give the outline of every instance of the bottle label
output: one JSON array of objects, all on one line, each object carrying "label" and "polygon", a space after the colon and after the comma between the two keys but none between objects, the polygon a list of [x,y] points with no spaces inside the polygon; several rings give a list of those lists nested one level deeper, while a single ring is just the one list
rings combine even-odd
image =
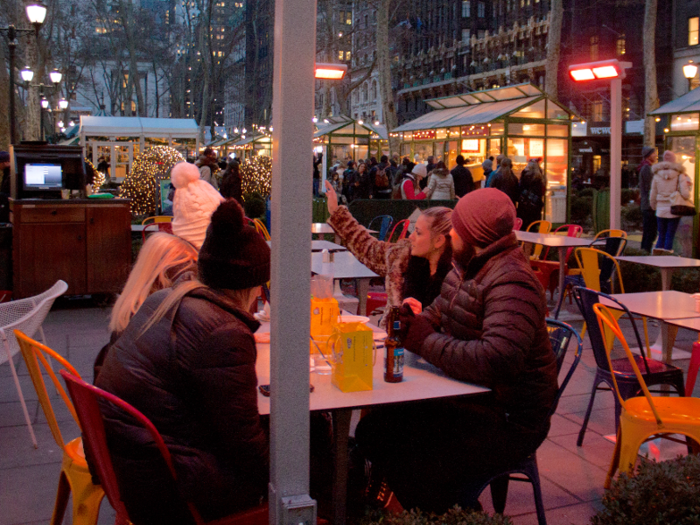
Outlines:
[{"label": "bottle label", "polygon": [[393,352],[393,375],[400,378],[403,374],[404,362],[404,347],[396,347]]}]

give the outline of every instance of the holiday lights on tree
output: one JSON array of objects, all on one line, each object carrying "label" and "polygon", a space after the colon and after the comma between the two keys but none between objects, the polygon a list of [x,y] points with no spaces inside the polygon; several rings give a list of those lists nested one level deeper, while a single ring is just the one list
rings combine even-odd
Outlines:
[{"label": "holiday lights on tree", "polygon": [[165,146],[155,146],[147,149],[134,160],[131,171],[125,179],[121,187],[119,197],[131,199],[131,211],[133,215],[155,214],[160,180],[168,178],[172,167],[176,164],[185,160],[179,152],[173,148]]},{"label": "holiday lights on tree", "polygon": [[247,159],[241,164],[240,169],[242,181],[242,193],[244,196],[256,192],[265,197],[269,196],[271,192],[272,159],[267,156],[255,156]]},{"label": "holiday lights on tree", "polygon": [[92,189],[95,194],[106,181],[105,174],[97,170],[94,165],[89,159],[85,159],[85,162],[92,175]]}]

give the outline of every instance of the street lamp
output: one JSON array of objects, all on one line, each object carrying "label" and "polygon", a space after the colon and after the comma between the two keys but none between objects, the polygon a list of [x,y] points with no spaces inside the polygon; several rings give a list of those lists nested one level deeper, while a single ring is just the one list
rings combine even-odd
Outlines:
[{"label": "street lamp", "polygon": [[20,75],[23,81],[27,83],[32,81],[31,80],[33,79],[34,73],[27,65],[25,68],[20,71]]},{"label": "street lamp", "polygon": [[5,28],[0,28],[0,33],[6,33],[8,42],[9,54],[9,103],[10,109],[9,113],[10,127],[10,142],[15,144],[16,140],[15,113],[15,96],[14,92],[15,76],[15,51],[17,43],[17,37],[22,34],[34,33],[38,37],[38,32],[45,19],[47,8],[39,2],[33,2],[26,6],[26,14],[29,21],[34,26],[34,30],[22,29],[18,29],[12,24]]},{"label": "street lamp", "polygon": [[688,91],[690,91],[692,87],[692,81],[695,77],[697,73],[698,67],[691,59],[688,64],[684,65],[682,69],[685,77],[688,81]]},{"label": "street lamp", "polygon": [[57,84],[61,83],[62,77],[62,73],[56,69],[52,70],[49,75],[52,83]]},{"label": "street lamp", "polygon": [[[62,78],[61,72],[56,69],[52,70],[49,75],[53,85],[47,85],[42,83],[36,84],[31,84],[31,81],[34,77],[34,72],[28,67],[26,67],[20,71],[20,75],[26,84],[27,88],[31,86],[39,89],[40,101],[41,107],[44,109],[48,109],[50,105],[49,101],[45,98],[45,89],[53,90],[58,92],[60,82]],[[44,137],[43,114],[40,114],[40,125],[43,141]],[[62,107],[61,109],[66,109]]]},{"label": "street lamp", "polygon": [[611,89],[610,153],[611,157],[610,190],[610,229],[620,229],[621,193],[621,137],[622,131],[621,98],[621,83],[625,76],[625,69],[633,67],[630,62],[621,62],[616,59],[571,65],[568,69],[570,77],[576,82],[583,82],[601,80],[610,81]]}]

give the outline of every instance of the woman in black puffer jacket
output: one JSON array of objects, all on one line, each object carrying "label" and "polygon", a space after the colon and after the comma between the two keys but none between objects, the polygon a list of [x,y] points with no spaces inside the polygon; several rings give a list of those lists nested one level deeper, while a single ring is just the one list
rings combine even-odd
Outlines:
[{"label": "woman in black puffer jacket", "polygon": [[256,348],[253,333],[259,325],[248,312],[259,291],[259,286],[270,279],[270,249],[254,230],[244,226],[242,208],[233,200],[222,203],[214,214],[199,256],[199,281],[189,281],[176,287],[155,293],[144,302],[108,355],[97,382],[97,386],[120,397],[144,413],[161,433],[171,453],[178,478],[175,488],[155,446],[146,432],[115,407],[102,404],[109,446],[125,504],[135,524],[192,523],[181,495],[193,502],[207,522],[259,504],[267,492],[269,444],[257,410]]}]

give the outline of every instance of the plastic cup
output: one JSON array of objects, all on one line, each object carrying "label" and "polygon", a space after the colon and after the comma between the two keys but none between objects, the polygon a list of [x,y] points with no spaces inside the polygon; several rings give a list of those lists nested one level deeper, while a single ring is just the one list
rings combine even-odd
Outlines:
[{"label": "plastic cup", "polygon": [[330,375],[332,372],[332,367],[329,360],[328,360],[319,354],[314,354],[313,356],[315,371],[318,375]]}]

